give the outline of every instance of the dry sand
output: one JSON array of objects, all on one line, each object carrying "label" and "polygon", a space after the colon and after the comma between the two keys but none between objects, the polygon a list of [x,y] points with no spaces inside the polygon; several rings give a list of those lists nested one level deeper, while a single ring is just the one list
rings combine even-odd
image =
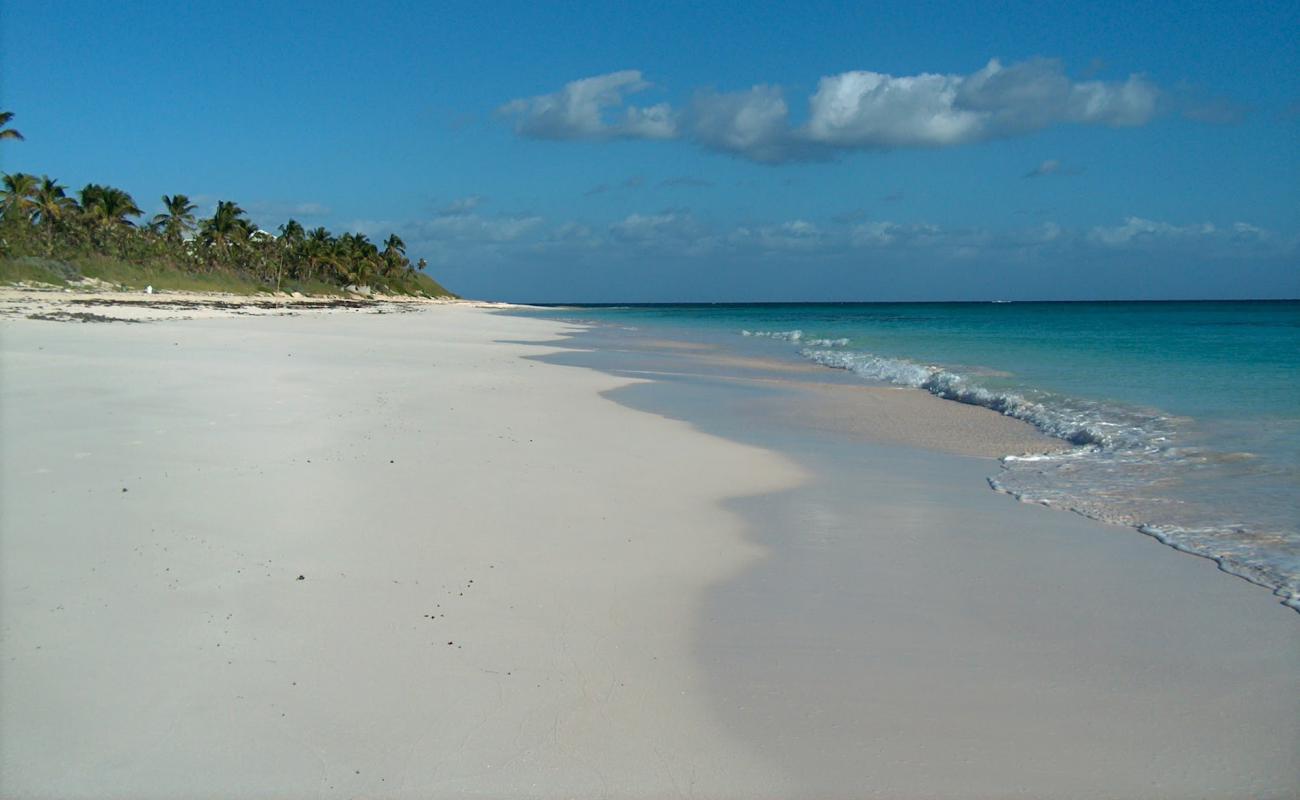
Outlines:
[{"label": "dry sand", "polygon": [[[86,280],[81,288],[60,288],[48,285],[20,285],[0,287],[0,319],[31,319],[43,321],[136,323],[184,319],[208,319],[237,316],[289,316],[305,314],[360,312],[365,313],[397,313],[435,305],[464,304],[461,300],[378,295],[367,297],[356,295],[333,297],[305,296],[299,293],[270,293],[255,295],[169,291],[148,292],[136,290],[120,290],[98,281]],[[469,303],[482,306],[499,306],[503,304]]]},{"label": "dry sand", "polygon": [[686,425],[620,408],[597,394],[624,382],[589,371],[548,367],[520,359],[543,348],[493,343],[499,338],[551,338],[560,327],[452,306],[420,314],[77,325],[22,320],[3,323],[0,627],[0,792],[6,797],[401,796],[628,796],[781,787],[778,771],[751,758],[707,715],[689,651],[692,617],[700,592],[759,556],[719,498],[791,486],[800,474],[773,455],[693,432]]},{"label": "dry sand", "polygon": [[[934,747],[912,763],[889,749],[890,763],[837,764],[834,785],[819,785],[739,729],[700,652],[701,617],[720,588],[775,565],[771,544],[748,537],[739,497],[767,503],[809,484],[809,472],[770,451],[705,434],[682,422],[633,410],[599,396],[631,382],[594,371],[530,361],[563,326],[452,305],[416,313],[164,321],[139,325],[0,320],[0,795],[7,797],[725,797],[866,796],[885,784],[906,797],[908,770],[927,760],[952,764],[938,789],[911,795],[960,797],[963,750],[942,732],[973,724],[959,698],[992,689],[1015,708],[991,721],[1022,719],[1044,700],[1023,684],[1019,651],[1036,649],[1042,620],[1020,589],[981,597],[980,617],[1012,614],[984,661],[948,703],[932,703],[934,671],[915,668],[926,652],[942,658],[942,636],[969,616],[936,627],[912,611],[908,591],[869,588],[881,639],[816,643],[878,671],[892,698],[869,723],[872,737],[896,730]],[[722,646],[768,658],[808,645],[798,629],[764,628],[762,597],[748,597],[746,628]],[[1080,796],[1071,785],[1018,781],[1019,754],[997,750],[970,769],[985,796],[1010,796],[1026,785],[1051,787],[1042,796]],[[1259,595],[1260,660],[1273,664],[1297,643],[1295,617],[1261,591],[1211,571]],[[1091,626],[1115,628],[1137,653],[1148,631],[1126,626],[1132,610],[1101,597],[1089,603]],[[1239,707],[1222,707],[1224,726],[1248,725],[1253,710],[1290,707],[1263,690],[1296,685],[1292,668]],[[1150,796],[1182,796],[1196,765],[1167,757]],[[1071,744],[1070,703],[1088,701],[1084,693],[1054,699],[1041,736]],[[1069,553],[1017,566],[1043,587],[1070,570]],[[1181,724],[1177,705],[1157,703],[1131,711],[1157,731]],[[915,542],[884,535],[871,556],[883,564],[915,557]],[[1199,592],[1202,570],[1165,578],[1159,591]],[[747,725],[807,731],[807,718],[741,718]],[[835,754],[863,733],[849,728],[817,730]],[[1230,625],[1249,601],[1234,600],[1224,616],[1205,606],[1205,625]],[[1016,535],[1064,516],[1042,512],[998,544],[999,559]],[[983,571],[978,549],[946,567],[965,575]],[[1260,778],[1254,795],[1276,796],[1285,767]],[[1229,680],[1244,654],[1226,652],[1213,665]],[[888,516],[904,513],[883,488],[872,495]],[[1176,639],[1161,644],[1172,665],[1185,655]],[[1287,728],[1270,732],[1283,749],[1297,740]],[[947,508],[937,524],[952,526],[961,509]],[[1230,796],[1238,786],[1206,788],[1205,796]],[[924,514],[904,530],[924,536]],[[761,691],[800,691],[778,682]]]}]

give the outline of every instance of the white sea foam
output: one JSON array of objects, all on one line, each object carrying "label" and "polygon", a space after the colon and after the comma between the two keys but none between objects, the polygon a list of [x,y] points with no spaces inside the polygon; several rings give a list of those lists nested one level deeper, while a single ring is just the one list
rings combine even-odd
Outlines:
[{"label": "white sea foam", "polygon": [[749,337],[769,338],[789,341],[792,342],[800,342],[804,336],[802,330],[778,331],[758,331],[742,330],[742,335]]},{"label": "white sea foam", "polygon": [[1140,446],[1149,442],[1152,435],[1161,432],[1158,415],[1040,393],[1036,398],[1020,393],[994,391],[979,385],[967,377],[938,366],[854,351],[806,348],[802,352],[804,356],[825,366],[853,371],[864,378],[923,389],[942,398],[989,408],[1005,415],[1031,423],[1046,433],[1074,444],[1113,448],[1123,446]]},{"label": "white sea foam", "polygon": [[985,407],[1030,424],[1076,447],[1045,454],[1011,455],[1002,459],[1002,471],[988,480],[991,487],[1026,502],[1070,510],[1099,520],[1134,527],[1175,548],[1215,560],[1223,570],[1271,589],[1288,605],[1300,612],[1300,547],[1288,530],[1295,522],[1265,516],[1246,526],[1227,509],[1199,501],[1178,488],[1198,469],[1227,462],[1248,463],[1253,459],[1248,453],[1223,453],[1182,445],[1184,421],[1155,411],[1022,388],[1015,391],[1000,391],[981,385],[976,377],[937,365],[846,349],[847,339],[803,339],[802,331],[745,332],[799,344],[803,356],[824,366],[852,371],[865,379],[921,389],[945,399]]},{"label": "white sea foam", "polygon": [[848,346],[849,338],[826,338],[804,339],[804,332],[800,330],[778,331],[758,331],[742,330],[741,334],[747,337],[768,338],[789,341],[815,347],[839,347]]}]

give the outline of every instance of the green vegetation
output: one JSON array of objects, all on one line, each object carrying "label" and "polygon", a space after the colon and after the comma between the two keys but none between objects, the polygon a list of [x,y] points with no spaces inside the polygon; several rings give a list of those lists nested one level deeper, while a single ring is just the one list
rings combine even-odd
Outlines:
[{"label": "green vegetation", "polygon": [[0,140],[5,139],[10,139],[23,140],[24,138],[20,132],[7,126],[14,116],[13,112],[4,111],[0,113]]},{"label": "green vegetation", "polygon": [[[424,259],[414,264],[406,257],[404,241],[391,234],[380,247],[358,232],[333,235],[323,227],[308,231],[292,218],[278,228],[278,235],[259,229],[235,202],[219,201],[211,218],[196,219],[196,206],[184,194],[162,196],[164,210],[143,226],[133,221],[143,213],[129,193],[115,187],[90,183],[73,197],[55,180],[22,173],[4,174],[0,197],[0,282],[35,281],[59,285],[89,277],[128,287],[229,292],[249,294],[261,291],[297,291],[307,294],[338,294],[363,287],[383,293],[434,297],[455,296],[424,273]],[[20,133],[7,127],[13,113],[0,111],[0,138],[22,139]]]}]

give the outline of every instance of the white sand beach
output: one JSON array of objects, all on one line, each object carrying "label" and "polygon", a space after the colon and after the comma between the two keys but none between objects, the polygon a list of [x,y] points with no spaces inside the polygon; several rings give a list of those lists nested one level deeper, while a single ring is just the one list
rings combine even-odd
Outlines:
[{"label": "white sand beach", "polygon": [[[818,488],[807,467],[781,455],[602,397],[629,379],[524,358],[549,353],[565,326],[450,303],[401,314],[313,314],[92,324],[0,319],[0,795],[6,798],[465,797],[1291,797],[1300,783],[1296,757],[1300,619],[1263,590],[1131,532],[1020,504],[981,485],[974,457],[929,453],[891,478],[863,443],[864,482]],[[806,508],[781,501],[807,491],[848,492],[874,515],[841,563],[872,566],[839,590],[873,612],[853,636],[831,602],[750,523]],[[902,418],[889,393],[870,398],[890,420]],[[731,585],[745,587],[741,600],[717,600]],[[1070,598],[1091,574],[1097,593]],[[1215,675],[1237,688],[1214,698]],[[804,543],[824,555],[840,544]],[[961,542],[966,526],[985,538]]]}]

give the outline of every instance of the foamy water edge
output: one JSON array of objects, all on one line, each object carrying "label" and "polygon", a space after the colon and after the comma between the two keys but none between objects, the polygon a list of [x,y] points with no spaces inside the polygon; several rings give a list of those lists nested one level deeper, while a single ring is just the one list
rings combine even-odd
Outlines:
[{"label": "foamy water edge", "polygon": [[[1285,534],[1227,522],[1203,525],[1156,522],[1143,513],[1142,505],[1159,499],[1136,497],[1138,490],[1155,481],[1154,474],[1207,455],[1193,448],[1179,447],[1177,419],[1159,412],[1034,391],[996,391],[980,385],[969,376],[935,365],[847,349],[848,339],[805,338],[802,330],[774,331],[743,331],[741,335],[786,341],[800,347],[800,355],[826,367],[847,370],[869,380],[920,389],[943,399],[981,406],[1033,425],[1041,431],[1075,446],[1057,453],[1035,455],[1009,454],[1001,459],[1002,472],[987,479],[990,487],[1024,502],[1070,511],[1100,521],[1134,528],[1177,550],[1213,560],[1221,570],[1271,590],[1286,605],[1300,613],[1300,564],[1277,563],[1286,556],[1279,551],[1273,560],[1260,543],[1284,541]],[[1125,488],[1134,494],[1127,505],[1122,501]],[[1098,494],[1112,498],[1110,503],[1095,500]]]}]

